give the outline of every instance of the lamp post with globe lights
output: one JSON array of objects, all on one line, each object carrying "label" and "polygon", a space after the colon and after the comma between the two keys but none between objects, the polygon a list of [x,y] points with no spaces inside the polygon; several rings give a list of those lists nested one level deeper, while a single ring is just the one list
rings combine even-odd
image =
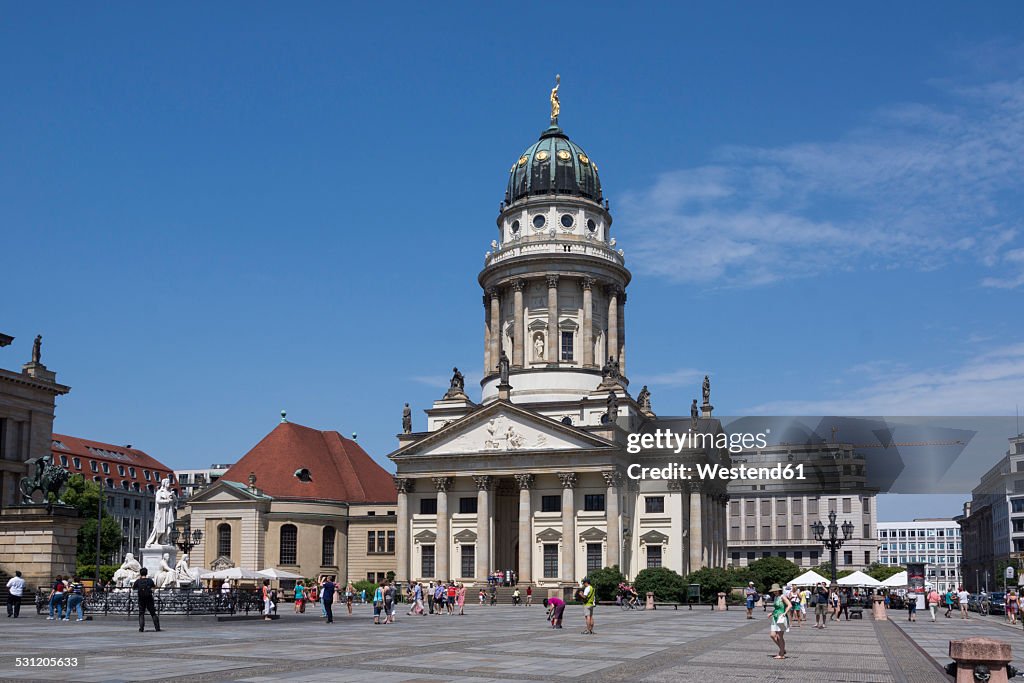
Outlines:
[{"label": "lamp post with globe lights", "polygon": [[[852,523],[848,520],[840,526],[836,522],[836,513],[833,509],[828,515],[829,523],[827,527],[819,520],[811,525],[815,539],[820,542],[830,551],[831,569],[831,582],[834,586],[837,582],[837,571],[838,551],[843,545],[845,541],[850,539],[854,528]],[[842,536],[838,535],[841,529]]]}]

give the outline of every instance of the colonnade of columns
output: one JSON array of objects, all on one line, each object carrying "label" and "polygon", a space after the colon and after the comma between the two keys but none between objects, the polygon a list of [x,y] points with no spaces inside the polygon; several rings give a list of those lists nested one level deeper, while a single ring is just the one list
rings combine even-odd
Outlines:
[{"label": "colonnade of columns", "polygon": [[670,493],[678,497],[679,515],[683,522],[683,530],[685,534],[679,554],[681,567],[685,574],[707,566],[725,567],[727,563],[727,508],[728,496],[717,492],[710,491],[699,482],[669,481],[668,486]]},{"label": "colonnade of columns", "polygon": [[[503,325],[502,314],[502,296],[510,289],[513,297],[513,347],[510,359],[513,369],[527,366],[526,304],[524,300],[524,291],[528,283],[528,278],[517,278],[511,282],[505,290],[499,287],[489,288],[484,297],[485,313],[485,376],[494,372],[502,349]],[[606,336],[608,355],[618,359],[621,373],[625,374],[625,292],[618,284],[609,284],[604,287],[608,303]],[[547,287],[547,344],[543,358],[548,366],[560,363],[559,305],[558,300],[559,283],[569,279],[563,275],[551,274],[543,276]],[[592,276],[576,279],[582,291],[582,311],[581,328],[582,366],[587,368],[600,367],[607,359],[594,357],[593,318],[593,290],[597,282]]]}]

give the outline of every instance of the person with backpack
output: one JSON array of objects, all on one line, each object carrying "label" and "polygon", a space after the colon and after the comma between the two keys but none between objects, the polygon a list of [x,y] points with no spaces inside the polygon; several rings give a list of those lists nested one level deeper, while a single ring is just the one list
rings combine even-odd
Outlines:
[{"label": "person with backpack", "polygon": [[144,632],[145,628],[145,613],[148,611],[152,619],[155,631],[160,632],[161,630],[158,617],[155,608],[155,604],[153,592],[155,588],[155,583],[152,579],[148,577],[148,568],[142,567],[139,573],[139,577],[133,584],[132,589],[137,591],[139,616],[139,632]]},{"label": "person with backpack", "polygon": [[584,577],[582,581],[583,585],[582,594],[582,598],[584,603],[585,629],[582,634],[594,634],[594,610],[596,603],[596,589],[592,586],[588,577]]},{"label": "person with backpack", "polygon": [[373,597],[373,613],[374,619],[373,623],[378,625],[381,623],[380,619],[381,613],[383,609],[384,597],[383,583],[376,587]]}]

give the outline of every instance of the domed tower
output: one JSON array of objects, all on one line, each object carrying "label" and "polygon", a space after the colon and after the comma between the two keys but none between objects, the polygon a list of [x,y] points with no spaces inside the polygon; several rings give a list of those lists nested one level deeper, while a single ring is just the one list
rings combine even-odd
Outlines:
[{"label": "domed tower", "polygon": [[592,394],[610,370],[624,389],[626,384],[624,305],[631,276],[610,232],[612,219],[602,193],[597,163],[558,126],[558,85],[552,92],[551,125],[512,163],[505,197],[497,221],[498,237],[492,243],[478,280],[485,293],[485,370],[481,385],[484,404],[498,398],[499,360],[504,351],[510,362],[511,401],[518,403],[575,401]]}]

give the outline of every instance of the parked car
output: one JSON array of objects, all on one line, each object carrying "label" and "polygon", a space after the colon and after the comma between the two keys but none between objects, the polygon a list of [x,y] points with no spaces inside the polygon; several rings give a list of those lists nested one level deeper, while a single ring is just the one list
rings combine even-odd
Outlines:
[{"label": "parked car", "polygon": [[1006,606],[1006,592],[994,592],[989,594],[988,599],[988,614],[1005,614]]}]

